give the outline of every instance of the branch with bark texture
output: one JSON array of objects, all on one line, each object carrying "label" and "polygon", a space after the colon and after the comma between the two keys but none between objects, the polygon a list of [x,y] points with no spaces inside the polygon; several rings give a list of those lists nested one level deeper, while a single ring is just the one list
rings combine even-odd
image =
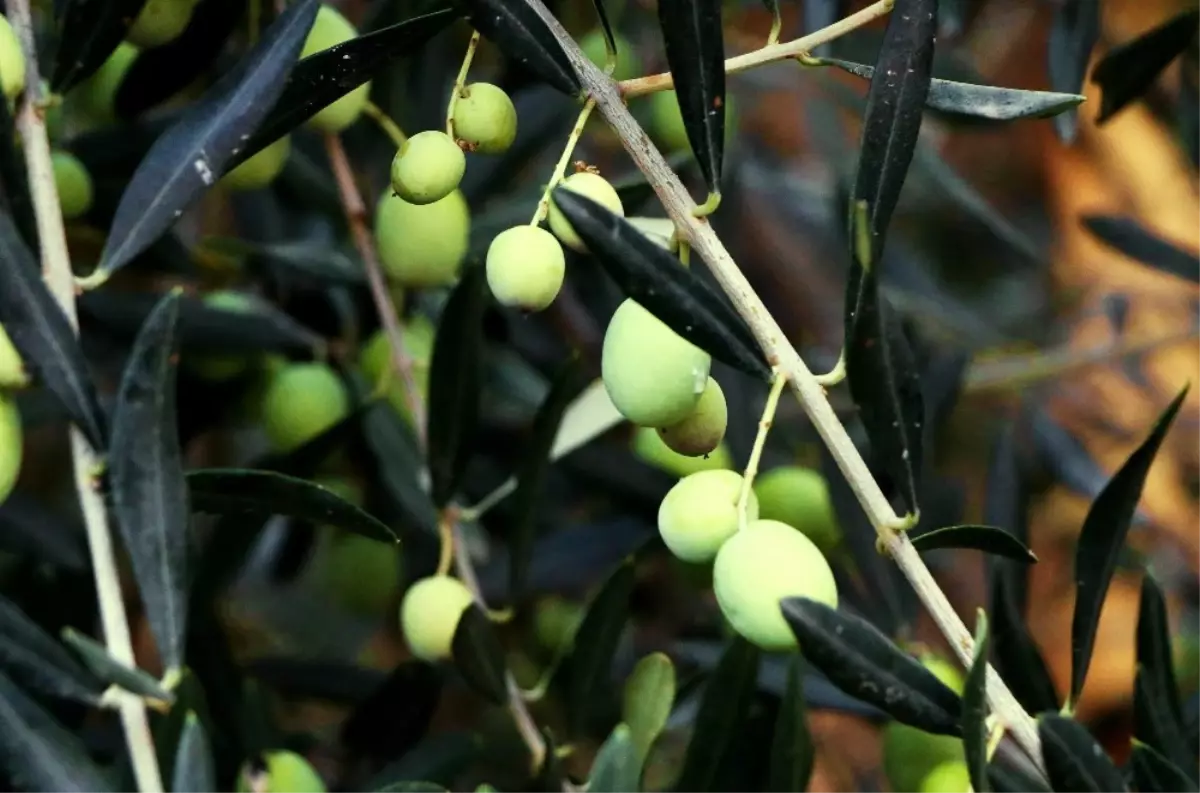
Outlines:
[{"label": "branch with bark texture", "polygon": [[[586,95],[595,100],[598,109],[615,132],[676,225],[680,237],[705,262],[762,347],[769,364],[783,372],[808,417],[829,450],[879,536],[880,542],[900,568],[964,665],[971,666],[975,642],[905,533],[895,529],[904,522],[897,516],[827,399],[823,388],[784,335],[711,226],[692,214],[697,206],[679,178],[626,107],[621,87],[588,60],[573,39],[540,0],[526,0],[551,30],[573,64]],[[990,664],[987,673],[987,696],[990,707],[1037,766],[1043,766],[1036,722],[1027,714]],[[858,15],[862,25],[890,10],[893,0],[882,0],[870,7],[878,13]],[[812,34],[805,46],[811,48],[834,37]],[[790,53],[782,58],[795,56],[792,42],[767,48]],[[849,32],[854,26],[837,23],[838,34]]]}]

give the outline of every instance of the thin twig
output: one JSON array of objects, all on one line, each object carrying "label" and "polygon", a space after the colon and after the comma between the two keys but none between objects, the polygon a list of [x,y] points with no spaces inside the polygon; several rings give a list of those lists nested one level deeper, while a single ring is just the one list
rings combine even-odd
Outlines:
[{"label": "thin twig", "polygon": [[745,470],[737,504],[739,530],[745,529],[749,522],[748,505],[766,440],[773,424],[781,394],[787,381],[776,368],[772,373],[772,384],[765,404],[754,444]]},{"label": "thin twig", "polygon": [[548,182],[529,225],[538,226],[548,215],[551,194],[556,186],[562,181],[577,143],[582,135],[589,117],[595,106],[594,100],[589,99],[584,105],[566,142],[559,160]]},{"label": "thin twig", "polygon": [[480,36],[479,31],[473,31],[457,76],[451,92],[450,98],[447,104],[446,119],[446,130],[453,140],[457,140],[454,124],[454,111],[458,100],[465,86],[470,67],[479,44]]},{"label": "thin twig", "polygon": [[[23,144],[42,257],[43,277],[75,333],[79,333],[75,299],[75,286],[52,164],[51,150],[40,105],[43,95],[29,0],[10,0],[7,15],[20,40],[26,63],[25,99],[17,114],[17,125]],[[97,488],[95,473],[101,469],[102,462],[79,429],[72,425],[70,431],[74,477],[87,536],[107,652],[118,662],[133,667],[136,663],[107,511]],[[144,793],[161,793],[163,786],[143,699],[135,697],[121,698],[118,706],[138,789]]]},{"label": "thin twig", "polygon": [[366,208],[339,135],[326,134],[326,147],[345,214],[358,252],[364,263],[372,297],[391,350],[391,362],[403,381],[405,399],[419,445],[424,448],[426,431],[425,408],[414,371],[414,363],[403,340],[403,331],[385,280],[368,223]]},{"label": "thin twig", "polygon": [[[777,366],[787,378],[813,426],[824,441],[891,557],[895,560],[963,664],[970,666],[975,642],[904,532],[895,530],[905,522],[897,516],[826,397],[825,391],[785,336],[709,223],[692,216],[696,206],[685,186],[630,113],[624,101],[631,88],[627,82],[623,91],[585,57],[575,42],[540,0],[527,1],[549,27],[573,64],[587,94],[596,100],[597,106],[656,193],[681,235],[708,265],[719,284],[753,332],[772,366]],[[881,0],[858,13],[811,36],[734,59],[736,68],[748,68],[815,47],[889,12],[893,0]],[[1035,724],[993,669],[989,666],[987,684],[989,704],[1034,762],[1041,766],[1040,742]],[[663,87],[660,79],[644,78],[650,82],[634,84],[633,89],[643,93]]]}]

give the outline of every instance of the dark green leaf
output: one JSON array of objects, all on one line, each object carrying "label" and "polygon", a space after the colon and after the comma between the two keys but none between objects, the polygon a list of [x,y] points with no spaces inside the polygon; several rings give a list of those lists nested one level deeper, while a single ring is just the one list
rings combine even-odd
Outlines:
[{"label": "dark green leaf", "polygon": [[573,354],[558,375],[536,414],[529,444],[524,453],[513,498],[514,508],[510,538],[510,599],[516,603],[524,594],[529,566],[537,531],[537,509],[542,496],[546,474],[551,462],[550,454],[565,412],[579,392],[579,382],[582,371],[579,357]]},{"label": "dark green leaf", "polygon": [[781,700],[774,731],[767,790],[782,793],[807,790],[812,773],[815,754],[815,748],[806,721],[806,706],[803,687],[803,665],[802,656],[796,653],[788,664],[785,690]]},{"label": "dark green leaf", "polygon": [[1193,778],[1196,772],[1195,750],[1186,741],[1181,720],[1177,722],[1173,710],[1179,706],[1165,696],[1150,677],[1146,668],[1139,664],[1135,678],[1134,695],[1134,738],[1161,753],[1182,768],[1190,768]]},{"label": "dark green leaf", "polygon": [[[1057,92],[1078,93],[1082,90],[1091,53],[1100,33],[1100,4],[1098,0],[1063,0],[1057,4],[1048,41],[1048,72],[1050,87]],[[1078,125],[1077,112],[1072,110],[1055,117],[1055,128],[1060,140],[1068,144],[1074,141]]]},{"label": "dark green leaf", "polygon": [[979,608],[975,632],[975,654],[963,687],[962,702],[962,728],[964,751],[974,793],[989,793],[991,788],[987,777],[988,759],[987,749],[989,733],[986,721],[988,713],[987,690],[987,671],[991,637],[986,613]]},{"label": "dark green leaf", "polygon": [[[32,561],[43,562],[71,571],[87,571],[90,563],[83,528],[77,519],[68,519],[51,509],[29,494],[16,490],[0,505],[0,548]],[[28,414],[21,412],[26,428],[30,426]]]},{"label": "dark green leaf", "polygon": [[452,644],[452,657],[455,665],[467,683],[477,692],[495,704],[505,704],[508,695],[507,670],[503,647],[487,614],[477,605],[472,605],[462,615],[456,628]]},{"label": "dark green leaf", "polygon": [[1054,713],[1046,713],[1038,717],[1038,730],[1042,745],[1043,763],[1053,790],[1077,793],[1115,793],[1128,790],[1124,777],[1101,747],[1083,725],[1071,718]]},{"label": "dark green leaf", "polygon": [[870,261],[863,266],[872,266],[880,260],[890,220],[900,195],[918,140],[923,110],[930,88],[936,19],[937,0],[897,0],[888,22],[869,89],[860,142],[860,152],[851,200],[851,212],[861,202],[866,201],[870,239]]},{"label": "dark green leaf", "polygon": [[171,789],[173,793],[208,793],[218,789],[216,785],[216,775],[211,751],[205,730],[196,714],[188,710],[179,742],[174,765]]},{"label": "dark green leaf", "polygon": [[[390,763],[373,776],[366,786],[367,790],[376,790],[386,785],[402,781],[422,780],[443,785],[452,785],[479,755],[483,742],[481,737],[474,733],[460,731],[431,733],[417,743],[398,760]],[[394,747],[386,747],[386,756],[395,755]]]},{"label": "dark green leaf", "polygon": [[188,470],[186,477],[193,511],[215,514],[236,514],[262,516],[283,515],[323,525],[329,525],[385,543],[398,543],[398,538],[390,528],[360,508],[318,484],[271,471],[244,469],[214,469]]},{"label": "dark green leaf", "polygon": [[318,11],[318,0],[299,0],[286,9],[265,32],[257,45],[154,143],[129,180],[117,208],[95,278],[103,280],[145,250],[226,171],[236,153],[247,148],[247,138],[258,129],[282,91]]},{"label": "dark green leaf", "polygon": [[1028,631],[1021,611],[1014,599],[1012,577],[998,570],[992,579],[992,591],[990,604],[992,643],[995,650],[997,671],[1009,685],[1015,697],[1028,712],[1033,713],[1054,710],[1058,703],[1058,696],[1043,657]]},{"label": "dark green leaf", "polygon": [[1092,215],[1082,218],[1083,225],[1104,244],[1154,269],[1171,274],[1195,283],[1200,283],[1200,257],[1179,247],[1175,244],[1146,229],[1135,220],[1129,217]]},{"label": "dark green leaf", "polygon": [[629,793],[640,790],[642,763],[628,726],[622,723],[616,726],[597,752],[589,776],[588,793]]},{"label": "dark green leaf", "polygon": [[97,71],[118,46],[148,0],[65,0],[58,14],[58,39],[50,87],[53,92],[61,95]]},{"label": "dark green leaf", "polygon": [[783,613],[798,641],[806,660],[818,669],[840,690],[880,709],[898,721],[935,734],[960,735],[961,699],[914,657],[903,652],[887,637],[860,616],[844,613],[807,598],[787,598],[780,603]]},{"label": "dark green leaf", "polygon": [[611,680],[613,661],[629,616],[630,600],[635,581],[635,564],[632,557],[625,560],[608,578],[592,600],[576,631],[574,646],[563,667],[567,682],[567,703],[573,729],[578,732],[584,730],[597,710],[597,703],[613,697]]},{"label": "dark green leaf", "polygon": [[659,25],[663,39],[667,61],[673,80],[686,134],[710,194],[719,194],[725,139],[726,96],[723,33],[721,13],[722,0],[659,0],[657,5]]},{"label": "dark green leaf", "polygon": [[302,59],[291,72],[270,111],[244,148],[229,161],[227,171],[298,127],[326,107],[370,80],[397,60],[417,52],[421,46],[447,27],[461,15],[456,9],[442,9],[360,36]]},{"label": "dark green leaf", "polygon": [[1192,792],[1200,790],[1195,781],[1164,756],[1150,747],[1135,741],[1132,750],[1130,761],[1134,786],[1141,793],[1173,793]]},{"label": "dark green leaf", "polygon": [[367,281],[362,266],[337,248],[323,245],[315,245],[309,239],[287,242],[259,243],[232,237],[207,237],[202,244],[206,249],[234,256],[260,259],[292,270],[308,277],[333,284],[360,285]]},{"label": "dark green leaf", "polygon": [[156,678],[139,668],[129,666],[112,657],[104,645],[68,627],[63,629],[62,634],[63,641],[75,650],[89,669],[104,683],[114,685],[139,696],[167,704],[175,702],[175,695],[163,687]]},{"label": "dark green leaf", "polygon": [[1187,48],[1195,36],[1200,17],[1200,11],[1191,10],[1176,15],[1161,25],[1124,44],[1109,50],[1092,70],[1091,80],[1102,88],[1101,107],[1095,123],[1103,124],[1126,106],[1146,93],[1162,71]]},{"label": "dark green leaf", "polygon": [[394,509],[407,518],[404,523],[431,533],[437,532],[437,511],[428,492],[420,484],[424,471],[424,464],[411,428],[393,407],[384,400],[369,407],[363,417],[363,436],[377,463],[373,468],[379,479],[383,493]]},{"label": "dark green leaf", "polygon": [[94,385],[89,374],[88,365],[70,324],[41,277],[41,269],[24,243],[8,214],[0,211],[0,261],[6,263],[0,269],[0,321],[35,380],[54,394],[94,449],[103,450],[107,436],[104,414],[100,407]]},{"label": "dark green leaf", "polygon": [[1072,623],[1072,671],[1069,704],[1075,703],[1082,689],[1090,661],[1103,603],[1137,507],[1150,466],[1188,390],[1186,385],[1161,415],[1148,436],[1111,478],[1089,508],[1077,546],[1075,561],[1076,600]]},{"label": "dark green leaf", "polygon": [[431,492],[435,506],[442,508],[456,495],[470,459],[479,412],[481,386],[483,374],[483,319],[488,303],[484,268],[476,263],[467,263],[460,281],[451,294],[439,320],[430,365],[428,406],[428,464],[432,483]]},{"label": "dark green leaf", "polygon": [[581,85],[573,65],[547,24],[525,0],[464,0],[471,26],[492,43],[508,58],[528,69],[546,83],[565,94],[576,97],[581,91]]},{"label": "dark green leaf", "polygon": [[937,529],[912,537],[912,545],[920,551],[949,548],[974,549],[1026,563],[1037,563],[1037,557],[1024,544],[1008,531],[994,526],[980,525],[960,525]]},{"label": "dark green leaf", "polygon": [[596,14],[600,29],[604,37],[606,45],[606,52],[609,53],[614,65],[616,64],[616,56],[618,55],[615,34],[607,13],[604,0],[593,0],[592,4]]},{"label": "dark green leaf", "polygon": [[12,602],[0,595],[0,671],[25,688],[61,699],[96,705],[103,687],[102,683],[84,668],[53,638]]},{"label": "dark green leaf", "polygon": [[[1086,99],[1083,95],[1019,89],[959,82],[945,79],[931,78],[928,94],[925,100],[925,108],[940,114],[977,120],[1005,122],[1025,118],[1047,118],[1075,107]],[[875,72],[873,66],[832,58],[820,58],[819,64],[832,66],[859,77],[870,80]]]},{"label": "dark green leaf", "polygon": [[407,780],[405,781],[399,781],[374,789],[379,793],[446,793],[447,789],[439,785],[429,782],[421,781]]},{"label": "dark green leaf", "polygon": [[183,476],[183,464],[176,419],[176,369],[178,362],[176,327],[179,313],[179,288],[164,296],[144,322],[123,373],[114,410],[111,449],[108,460],[110,496],[115,517],[134,572],[147,617],[165,669],[174,671],[182,664],[186,633],[188,574],[188,495]]},{"label": "dark green leaf", "polygon": [[[919,372],[900,320],[879,290],[876,270],[869,262],[851,265],[845,293],[845,359],[846,377],[853,403],[857,408],[875,456],[891,479],[910,513],[917,513],[923,460],[924,405]],[[855,227],[862,229],[861,221],[855,220]],[[858,211],[856,219],[866,213]]]},{"label": "dark green leaf", "polygon": [[676,672],[670,658],[663,653],[655,652],[642,658],[633,669],[625,683],[622,711],[622,720],[628,727],[642,762],[648,757],[652,745],[666,725],[675,701],[676,691]]},{"label": "dark green leaf", "polygon": [[[1014,424],[1006,422],[1001,429],[991,452],[986,482],[986,491],[983,518],[985,523],[1009,530],[1023,545],[1028,546],[1028,488],[1024,480],[1017,455]],[[992,559],[991,567],[995,574],[1003,573],[1010,576],[1016,586],[1014,602],[1020,615],[1024,610],[1025,583],[1028,576],[1028,566],[1022,563],[1012,563],[999,559]],[[1030,712],[1053,709],[1053,705],[1045,705]]]},{"label": "dark green leaf", "polygon": [[991,762],[988,767],[988,778],[990,786],[998,793],[1051,793],[1050,789],[1041,776],[1035,776],[1030,772],[1016,768],[1011,764],[1002,764],[998,762]]},{"label": "dark green leaf", "polygon": [[80,738],[65,729],[34,701],[30,699],[5,675],[0,674],[0,765],[9,781],[16,785],[16,789],[90,793],[116,790],[103,772],[92,762]]},{"label": "dark green leaf", "polygon": [[681,791],[718,791],[719,772],[749,715],[757,689],[757,680],[761,654],[757,647],[737,635],[731,641],[706,683],[675,789]]},{"label": "dark green leaf", "polygon": [[[413,748],[428,731],[438,706],[443,686],[443,675],[437,666],[417,660],[407,660],[397,665],[366,699],[359,703],[342,724],[339,737],[342,745],[355,755],[386,760],[405,752],[402,763],[413,752]],[[385,780],[431,778],[433,770],[429,764],[419,764],[403,774],[397,770]]]},{"label": "dark green leaf", "polygon": [[212,736],[213,724],[204,690],[196,675],[186,666],[181,672],[179,681],[173,690],[176,698],[175,705],[165,714],[151,713],[152,736],[161,774],[164,779],[172,779],[178,757],[178,749],[186,724],[186,715],[195,713],[209,734],[218,743],[222,740],[220,735]]},{"label": "dark green leaf", "polygon": [[752,333],[726,300],[689,268],[684,268],[674,256],[651,240],[630,223],[599,204],[577,193],[560,188],[554,191],[553,200],[591,252],[629,299],[636,301],[680,336],[724,363],[763,380],[769,379],[770,370]]},{"label": "dark green leaf", "polygon": [[27,247],[36,253],[40,245],[25,163],[15,133],[15,122],[12,109],[5,103],[0,103],[0,189],[0,194]]},{"label": "dark green leaf", "polygon": [[1137,679],[1135,687],[1134,720],[1134,737],[1185,767],[1194,760],[1184,737],[1184,722],[1175,672],[1168,618],[1163,594],[1150,573],[1146,573],[1142,583],[1137,630]]}]

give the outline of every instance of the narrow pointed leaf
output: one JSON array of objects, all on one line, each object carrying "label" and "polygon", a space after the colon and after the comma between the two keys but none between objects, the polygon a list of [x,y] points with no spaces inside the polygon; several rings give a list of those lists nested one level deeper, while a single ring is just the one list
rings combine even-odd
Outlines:
[{"label": "narrow pointed leaf", "polygon": [[589,604],[587,610],[576,631],[574,645],[570,655],[564,662],[563,671],[566,681],[568,711],[574,731],[582,731],[589,723],[597,709],[597,702],[613,696],[612,674],[613,662],[620,639],[629,617],[630,599],[635,581],[635,563],[630,557],[620,564],[608,578]]},{"label": "narrow pointed leaf", "polygon": [[598,750],[589,775],[588,793],[625,793],[640,790],[641,775],[643,760],[640,758],[629,727],[623,723],[616,726]]},{"label": "narrow pointed leaf", "polygon": [[[1051,117],[1081,104],[1086,99],[1082,94],[1027,90],[961,82],[931,77],[929,91],[924,103],[926,109],[946,116],[968,118],[974,120],[1005,122],[1021,119]],[[873,79],[874,66],[833,58],[820,58],[819,62],[868,80]]]},{"label": "narrow pointed leaf", "polygon": [[375,77],[396,61],[420,50],[421,46],[445,29],[461,15],[456,9],[448,8],[434,11],[355,38],[307,57],[295,65],[268,114],[242,150],[231,158],[226,169],[231,169],[298,127],[326,107]]},{"label": "narrow pointed leaf", "polygon": [[615,34],[606,9],[604,0],[593,0],[592,4],[596,13],[597,21],[604,37],[606,44],[606,52],[611,52],[616,64],[616,57],[620,55],[617,49],[617,44]]},{"label": "narrow pointed leaf", "polygon": [[593,201],[572,191],[559,188],[554,191],[553,200],[591,252],[628,298],[636,301],[680,336],[726,364],[759,378],[769,380],[770,368],[750,330],[725,299],[690,269],[682,267],[673,255],[649,239],[632,224]]},{"label": "narrow pointed leaf", "polygon": [[1130,761],[1134,786],[1140,793],[1191,793],[1200,789],[1195,781],[1176,765],[1161,754],[1148,746],[1135,742],[1133,746]]},{"label": "narrow pointed leaf", "polygon": [[1176,15],[1164,23],[1134,39],[1110,50],[1094,67],[1091,74],[1091,81],[1097,83],[1102,89],[1101,107],[1096,119],[1096,124],[1103,124],[1132,102],[1144,95],[1167,66],[1186,49],[1195,36],[1200,18],[1200,11],[1191,10]]},{"label": "narrow pointed leaf", "polygon": [[461,615],[452,643],[452,657],[455,665],[467,683],[478,693],[497,705],[504,704],[507,699],[507,670],[503,647],[487,614],[477,605],[472,605]]},{"label": "narrow pointed leaf", "polygon": [[[194,713],[211,732],[213,722],[204,690],[195,673],[186,667],[181,672],[178,683],[173,688],[177,700],[168,712],[151,720],[152,735],[161,773],[165,781],[173,778],[180,740],[184,732],[187,716]],[[216,743],[221,743],[219,736]]]},{"label": "narrow pointed leaf", "polygon": [[1162,753],[1177,763],[1187,764],[1192,759],[1184,738],[1184,722],[1179,691],[1176,679],[1167,611],[1163,594],[1153,577],[1147,572],[1142,583],[1136,639],[1138,669],[1135,690],[1135,712],[1134,737]]},{"label": "narrow pointed leaf", "polygon": [[780,603],[784,616],[798,640],[806,660],[818,669],[840,690],[880,709],[898,721],[935,734],[960,735],[961,699],[916,659],[900,650],[891,640],[868,622],[855,615],[844,613],[807,598],[787,598]]},{"label": "narrow pointed leaf", "polygon": [[578,356],[572,356],[557,377],[535,416],[530,442],[524,454],[514,494],[513,526],[510,543],[510,600],[516,603],[524,594],[532,551],[537,534],[537,510],[542,494],[546,474],[551,461],[551,452],[565,412],[579,391],[578,382],[581,371]]},{"label": "narrow pointed leaf", "polygon": [[[1006,529],[1024,545],[1028,547],[1028,488],[1024,480],[1017,455],[1015,432],[1013,423],[1006,423],[1000,431],[991,453],[986,483],[986,492],[983,519],[986,524]],[[1019,614],[1024,611],[1025,582],[1027,578],[1027,567],[1023,564],[1000,563],[996,559],[991,568],[998,574],[1002,571],[1010,576],[1016,587],[1015,603]],[[1033,713],[1053,707],[1048,706],[1033,709]]]},{"label": "narrow pointed leaf", "polygon": [[949,548],[973,549],[1025,563],[1034,563],[1038,561],[1036,555],[1011,533],[995,526],[977,525],[959,525],[932,530],[913,537],[911,544],[920,551]]},{"label": "narrow pointed leaf", "polygon": [[174,765],[171,790],[175,793],[208,793],[217,789],[216,776],[211,749],[203,726],[195,713],[189,710],[186,717],[183,730],[180,737]]},{"label": "narrow pointed leaf", "polygon": [[676,697],[676,674],[674,666],[669,657],[662,653],[656,652],[641,658],[625,683],[622,713],[622,721],[628,726],[640,760],[644,763],[654,742],[667,724]]},{"label": "narrow pointed leaf", "polygon": [[39,563],[45,563],[69,571],[87,572],[90,564],[83,527],[78,519],[66,518],[31,495],[16,490],[0,506],[0,549]]},{"label": "narrow pointed leaf", "polygon": [[395,510],[407,518],[405,524],[432,534],[437,532],[437,511],[428,492],[421,485],[421,479],[424,474],[424,463],[410,427],[391,405],[384,400],[367,408],[362,420],[362,431],[367,445],[375,459],[374,475],[378,477],[382,492]]},{"label": "narrow pointed leaf", "polygon": [[[360,702],[343,722],[339,732],[340,743],[355,755],[377,759],[381,762],[411,751],[427,732],[438,708],[444,686],[444,676],[438,666],[418,660],[407,660],[397,665],[367,698]],[[420,766],[422,773],[430,773],[428,764]]]},{"label": "narrow pointed leaf", "polygon": [[972,790],[976,793],[987,793],[991,790],[987,775],[988,761],[988,731],[986,720],[988,713],[986,678],[991,638],[987,616],[983,609],[978,609],[975,635],[975,654],[964,684],[962,697],[963,721],[963,741],[967,767],[970,774]]},{"label": "narrow pointed leaf", "polygon": [[993,576],[990,607],[992,643],[994,649],[997,671],[1010,687],[1014,695],[1027,712],[1034,713],[1054,710],[1058,705],[1059,699],[1045,662],[1026,625],[1013,593],[1012,577],[999,571]]},{"label": "narrow pointed leaf", "polygon": [[1200,283],[1200,257],[1149,231],[1132,218],[1116,216],[1092,216],[1084,216],[1082,221],[1085,227],[1105,245],[1157,270],[1168,273],[1195,283]]},{"label": "narrow pointed leaf", "polygon": [[107,276],[122,267],[152,244],[226,171],[234,155],[245,148],[248,139],[260,125],[280,95],[314,20],[319,6],[318,0],[299,0],[286,9],[266,31],[258,44],[155,142],[132,175],[118,205],[99,265],[99,275]]},{"label": "narrow pointed leaf", "polygon": [[1077,793],[1117,793],[1128,790],[1124,777],[1084,726],[1074,719],[1048,712],[1038,718],[1038,730],[1042,745],[1043,763],[1053,790]]},{"label": "narrow pointed leaf", "polygon": [[28,176],[21,148],[18,144],[13,111],[6,103],[0,103],[0,186],[4,203],[27,247],[36,253],[40,248],[40,244],[29,186]]},{"label": "narrow pointed leaf", "polygon": [[1148,436],[1106,484],[1088,510],[1077,546],[1075,561],[1076,600],[1072,623],[1072,670],[1069,703],[1077,702],[1085,680],[1093,649],[1103,603],[1137,507],[1149,469],[1168,430],[1188,391],[1186,385],[1159,418]]},{"label": "narrow pointed leaf", "polygon": [[1152,679],[1146,668],[1139,664],[1135,678],[1134,693],[1133,738],[1156,750],[1182,768],[1190,768],[1193,776],[1196,772],[1195,748],[1188,745],[1181,723],[1176,721],[1174,710],[1179,706],[1168,698]]},{"label": "narrow pointed leaf", "polygon": [[675,789],[681,791],[714,791],[719,789],[719,772],[749,714],[756,692],[761,653],[758,648],[739,636],[735,636],[727,646],[716,667],[708,677]]},{"label": "narrow pointed leaf", "polygon": [[659,25],[662,34],[667,62],[674,81],[675,90],[686,133],[710,194],[719,194],[724,149],[726,116],[726,96],[723,31],[721,14],[722,0],[659,0],[657,5]]},{"label": "narrow pointed leaf", "polygon": [[813,769],[815,754],[815,748],[806,721],[806,706],[803,687],[803,663],[801,654],[795,654],[787,666],[785,690],[781,700],[774,731],[767,790],[782,793],[807,790]]},{"label": "narrow pointed leaf", "polygon": [[123,664],[112,657],[104,646],[87,636],[79,633],[70,628],[65,628],[62,632],[63,641],[75,650],[89,669],[104,683],[117,686],[127,691],[147,699],[169,704],[175,702],[175,695],[163,687],[156,678],[143,670]]},{"label": "narrow pointed leaf", "polygon": [[858,164],[851,200],[852,207],[863,201],[867,203],[872,262],[879,262],[891,217],[899,198],[918,140],[923,110],[930,88],[936,21],[937,0],[897,0],[888,22],[871,81],[863,123]]},{"label": "narrow pointed leaf", "polygon": [[329,525],[385,543],[398,543],[398,538],[390,528],[368,513],[335,493],[316,483],[270,471],[246,469],[214,469],[188,470],[186,477],[192,509],[198,512],[226,515],[250,515],[261,516],[282,515],[324,525]]},{"label": "narrow pointed leaf", "polygon": [[[1048,41],[1048,72],[1050,87],[1056,91],[1068,93],[1081,93],[1091,53],[1100,33],[1100,3],[1096,0],[1064,0],[1057,4]],[[1078,125],[1077,111],[1071,110],[1056,117],[1054,121],[1057,134],[1062,142],[1070,144],[1076,136]]]},{"label": "narrow pointed leaf", "polygon": [[525,0],[464,0],[471,26],[492,43],[508,58],[520,64],[550,86],[569,96],[577,96],[581,91],[581,85],[570,60],[546,23]]},{"label": "narrow pointed leaf", "polygon": [[104,449],[107,434],[105,420],[85,358],[69,322],[42,279],[40,268],[7,213],[0,212],[0,258],[5,264],[0,270],[0,321],[36,381],[52,392],[94,449]]},{"label": "narrow pointed leaf", "polygon": [[111,450],[108,457],[110,494],[114,514],[130,560],[144,606],[165,670],[173,670],[182,665],[187,619],[189,505],[176,419],[176,393],[178,289],[165,296],[147,319],[134,344],[121,380],[114,411]]},{"label": "narrow pointed leaf", "polygon": [[430,365],[428,406],[428,464],[432,481],[431,492],[435,506],[442,508],[456,495],[470,457],[478,417],[483,369],[483,318],[488,302],[483,266],[468,262],[461,280],[452,293],[439,320]]},{"label": "narrow pointed leaf", "polygon": [[0,596],[0,671],[27,690],[34,691],[60,699],[95,705],[103,688],[101,682],[70,655],[62,645],[35,623],[15,604]]},{"label": "narrow pointed leaf", "polygon": [[111,782],[90,758],[80,738],[65,729],[34,701],[26,696],[8,677],[0,673],[0,768],[18,790],[77,791],[81,793],[95,793],[115,790]]},{"label": "narrow pointed leaf", "polygon": [[61,95],[97,71],[123,40],[147,0],[66,0],[58,17],[57,45],[50,87],[53,92]]}]

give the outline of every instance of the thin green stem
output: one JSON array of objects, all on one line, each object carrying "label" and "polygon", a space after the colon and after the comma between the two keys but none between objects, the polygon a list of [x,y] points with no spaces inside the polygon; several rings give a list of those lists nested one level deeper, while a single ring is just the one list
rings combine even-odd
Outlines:
[{"label": "thin green stem", "polygon": [[584,105],[566,142],[561,156],[541,197],[530,222],[530,226],[537,226],[545,219],[549,211],[550,197],[553,190],[563,178],[578,141],[582,135],[588,119],[595,106],[595,100],[589,98]]},{"label": "thin green stem", "polygon": [[385,112],[373,102],[368,101],[364,107],[364,112],[392,141],[399,150],[407,141],[408,137],[395,121]]},{"label": "thin green stem", "polygon": [[451,138],[457,140],[453,120],[454,112],[457,101],[465,86],[468,73],[480,40],[480,35],[478,31],[474,31],[470,40],[459,71],[455,81],[447,107],[446,120],[446,131]]},{"label": "thin green stem", "polygon": [[772,426],[782,392],[788,381],[776,367],[773,371],[772,384],[764,408],[753,448],[745,470],[737,507],[739,524],[739,530],[745,529],[748,522],[748,507],[754,480],[756,476],[767,437]]}]

